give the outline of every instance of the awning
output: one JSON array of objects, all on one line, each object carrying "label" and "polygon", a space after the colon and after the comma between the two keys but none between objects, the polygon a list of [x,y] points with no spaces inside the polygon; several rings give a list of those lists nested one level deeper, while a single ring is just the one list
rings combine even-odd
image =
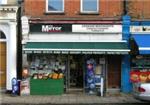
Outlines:
[{"label": "awning", "polygon": [[150,35],[146,34],[139,34],[137,35],[138,34],[134,35],[133,36],[138,46],[139,50],[139,54],[150,54]]},{"label": "awning", "polygon": [[126,43],[124,42],[27,42],[27,45],[26,43],[23,49],[25,54],[26,53],[54,53],[71,54],[129,54],[127,53],[131,50],[129,50]]}]

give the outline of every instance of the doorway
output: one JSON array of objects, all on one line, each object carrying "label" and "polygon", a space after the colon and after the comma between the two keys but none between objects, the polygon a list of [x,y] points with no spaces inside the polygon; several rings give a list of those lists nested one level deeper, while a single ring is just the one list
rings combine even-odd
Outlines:
[{"label": "doorway", "polygon": [[83,92],[84,82],[84,78],[83,80],[84,76],[84,70],[83,66],[84,68],[83,56],[81,55],[71,55],[69,56],[69,60],[68,75],[68,92],[71,93],[79,93]]},{"label": "doorway", "polygon": [[108,71],[107,77],[108,79],[107,84],[107,88],[112,89],[120,89],[121,85],[121,56],[120,55],[114,56],[116,55],[112,55],[108,57],[108,69],[107,73]]},{"label": "doorway", "polygon": [[5,89],[6,87],[6,42],[0,42],[0,89]]}]

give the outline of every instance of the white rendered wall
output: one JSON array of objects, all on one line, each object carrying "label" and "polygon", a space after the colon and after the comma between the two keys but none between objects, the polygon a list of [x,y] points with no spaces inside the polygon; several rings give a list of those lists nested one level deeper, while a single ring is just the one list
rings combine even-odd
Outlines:
[{"label": "white rendered wall", "polygon": [[6,90],[11,90],[12,88],[11,81],[13,77],[16,77],[16,54],[17,50],[16,47],[17,49],[16,42],[16,22],[6,22],[8,23],[4,22],[2,23],[1,21],[0,23],[0,31],[4,32],[4,33],[6,37],[6,48],[7,46],[6,50],[7,49],[6,53],[7,51],[6,58],[6,62],[7,60],[6,65]]},{"label": "white rendered wall", "polygon": [[47,42],[118,42],[122,41],[122,35],[121,33],[111,34],[74,34],[70,33],[69,35],[69,33],[53,34],[48,34],[42,33],[44,34],[40,33],[42,34],[36,33],[31,33],[33,34],[29,34],[29,38],[28,41],[35,41],[44,42],[42,41]]}]

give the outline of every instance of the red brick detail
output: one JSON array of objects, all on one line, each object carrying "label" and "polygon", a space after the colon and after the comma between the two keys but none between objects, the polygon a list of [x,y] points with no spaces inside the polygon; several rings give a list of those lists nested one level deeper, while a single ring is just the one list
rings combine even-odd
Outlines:
[{"label": "red brick detail", "polygon": [[123,0],[99,0],[99,14],[93,15],[89,15],[91,14],[86,15],[80,14],[80,0],[64,0],[65,2],[65,13],[60,15],[52,14],[45,14],[46,10],[46,0],[24,0],[24,12],[23,14],[33,18],[41,18],[53,20],[54,19],[62,19],[66,20],[70,19],[74,20],[78,19],[83,20],[96,20],[108,18],[116,19],[120,19],[123,13]]}]

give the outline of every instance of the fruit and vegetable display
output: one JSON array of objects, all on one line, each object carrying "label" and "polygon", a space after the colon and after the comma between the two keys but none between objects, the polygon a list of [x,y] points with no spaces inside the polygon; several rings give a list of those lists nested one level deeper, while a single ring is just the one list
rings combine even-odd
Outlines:
[{"label": "fruit and vegetable display", "polygon": [[59,56],[49,55],[44,55],[46,56],[40,55],[31,55],[33,56],[29,58],[29,62],[30,66],[29,67],[30,75],[32,79],[60,79],[64,78],[64,75],[66,70],[65,70],[66,68],[65,59]]},{"label": "fruit and vegetable display", "polygon": [[64,77],[63,73],[41,73],[37,74],[39,73],[34,73],[32,77],[32,79],[62,79]]}]

